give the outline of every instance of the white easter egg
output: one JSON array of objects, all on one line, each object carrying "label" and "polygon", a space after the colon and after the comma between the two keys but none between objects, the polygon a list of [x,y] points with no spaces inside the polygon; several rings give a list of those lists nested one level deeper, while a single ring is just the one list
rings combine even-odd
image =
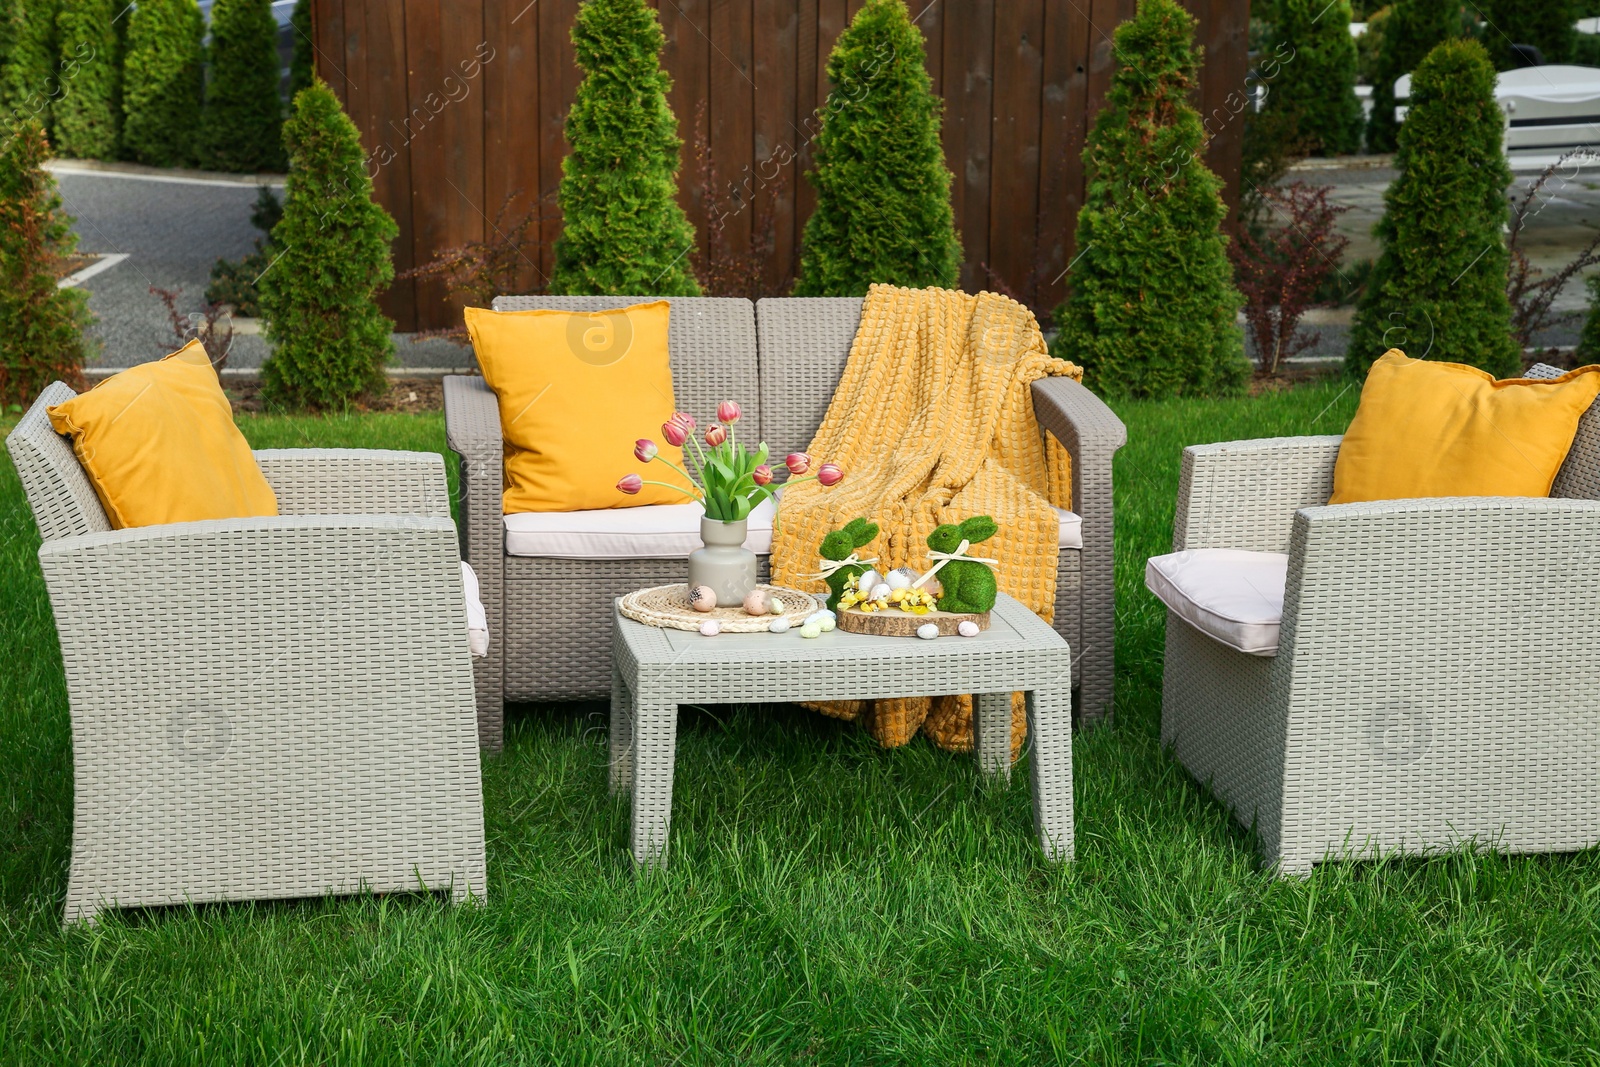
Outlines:
[{"label": "white easter egg", "polygon": [[892,589],[887,583],[881,582],[872,588],[870,595],[870,599],[877,600],[887,598]]},{"label": "white easter egg", "polygon": [[919,638],[930,640],[937,638],[939,635],[939,627],[934,623],[927,623],[918,627],[916,633]]},{"label": "white easter egg", "polygon": [[972,620],[963,620],[958,625],[958,631],[961,636],[968,637],[976,637],[981,631],[978,623]]},{"label": "white easter egg", "polygon": [[823,632],[819,624],[807,622],[801,629],[800,632],[801,637],[809,639],[820,637]]},{"label": "white easter egg", "polygon": [[869,592],[884,580],[882,575],[874,569],[869,568],[859,576],[857,588]]},{"label": "white easter egg", "polygon": [[890,588],[894,590],[909,588],[915,581],[918,576],[917,572],[910,568],[902,567],[889,572],[885,579]]},{"label": "white easter egg", "polygon": [[769,631],[776,634],[781,634],[787,632],[791,627],[790,622],[786,619],[781,617],[772,620],[768,626]]},{"label": "white easter egg", "polygon": [[721,633],[721,625],[719,621],[714,619],[710,619],[701,623],[699,629],[700,634],[704,636],[715,636]]}]

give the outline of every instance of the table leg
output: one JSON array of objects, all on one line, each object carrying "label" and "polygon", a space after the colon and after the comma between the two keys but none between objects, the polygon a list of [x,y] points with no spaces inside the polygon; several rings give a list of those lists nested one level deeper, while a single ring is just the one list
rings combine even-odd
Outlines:
[{"label": "table leg", "polygon": [[631,789],[633,772],[633,725],[634,715],[632,694],[627,688],[621,672],[613,657],[609,737],[609,790],[613,795]]},{"label": "table leg", "polygon": [[636,695],[634,699],[632,778],[633,793],[632,846],[636,867],[665,867],[670,826],[674,771],[677,716],[677,703],[642,700]]},{"label": "table leg", "polygon": [[1032,794],[1036,832],[1046,857],[1053,861],[1070,861],[1074,855],[1071,699],[1070,689],[1047,689],[1027,692],[1026,703],[1031,755]]},{"label": "table leg", "polygon": [[973,732],[975,753],[979,770],[986,775],[998,775],[1005,780],[1009,780],[1011,763],[1012,702],[1010,693],[990,693],[974,695]]}]

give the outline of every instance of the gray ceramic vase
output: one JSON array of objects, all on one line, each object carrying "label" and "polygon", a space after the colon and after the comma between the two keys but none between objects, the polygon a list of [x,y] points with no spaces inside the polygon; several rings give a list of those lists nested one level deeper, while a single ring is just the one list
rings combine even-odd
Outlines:
[{"label": "gray ceramic vase", "polygon": [[714,591],[719,607],[740,606],[757,584],[757,555],[743,547],[747,534],[747,520],[725,522],[702,516],[700,530],[703,546],[688,556],[688,587],[706,585]]}]

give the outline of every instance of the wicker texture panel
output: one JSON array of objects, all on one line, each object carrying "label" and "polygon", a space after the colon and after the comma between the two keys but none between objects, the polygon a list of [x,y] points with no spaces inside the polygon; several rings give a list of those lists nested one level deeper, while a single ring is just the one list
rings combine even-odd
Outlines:
[{"label": "wicker texture panel", "polygon": [[49,421],[46,408],[67,401],[78,394],[59,380],[46,387],[7,438],[8,449],[17,470],[41,536],[46,541],[61,537],[109,530],[111,526],[90,481],[75,457],[68,439],[56,433]]},{"label": "wicker texture panel", "polygon": [[768,702],[777,694],[804,692],[819,700],[877,699],[958,692],[978,694],[976,755],[985,774],[1010,774],[1011,690],[1028,692],[1036,834],[1048,859],[1071,860],[1074,851],[1069,648],[1056,632],[1017,601],[1002,595],[993,614],[991,628],[976,638],[948,638],[935,641],[867,637],[835,631],[811,642],[796,635],[725,635],[709,638],[618,620],[614,635],[610,782],[613,792],[631,788],[633,809],[632,849],[640,867],[665,865],[670,828],[678,705],[685,703]]},{"label": "wicker texture panel", "polygon": [[223,520],[140,528],[46,541],[39,553],[61,642],[72,713],[75,792],[73,851],[66,905],[67,921],[92,920],[101,907],[289,897],[367,890],[449,889],[457,899],[486,894],[482,801],[464,608],[453,524],[446,517],[338,516]]},{"label": "wicker texture panel", "polygon": [[442,456],[438,454],[392,450],[306,449],[257,450],[254,457],[277,497],[279,515],[381,514],[450,517],[449,497]]},{"label": "wicker texture panel", "polygon": [[750,425],[761,426],[762,408],[757,376],[754,306],[743,298],[622,296],[602,297],[513,296],[495,298],[493,308],[499,311],[546,309],[573,311],[609,310],[664,298],[670,302],[669,345],[676,408],[691,413],[703,426],[713,417],[717,404],[724,400],[738,400]]},{"label": "wicker texture panel", "polygon": [[[1102,401],[1080,383],[1069,378],[1057,377],[1039,380],[1032,385],[1036,415],[1042,430],[1056,438],[1071,456],[1073,510],[1083,518],[1083,548],[1079,554],[1079,600],[1062,613],[1063,592],[1058,588],[1057,629],[1071,642],[1078,659],[1075,672],[1079,682],[1078,711],[1080,723],[1086,726],[1109,721],[1113,711],[1114,675],[1114,563],[1113,464],[1115,452],[1126,442],[1126,428]],[[1066,585],[1064,569],[1058,572],[1058,582]]]},{"label": "wicker texture panel", "polygon": [[[1161,735],[1197,779],[1208,783],[1243,823],[1256,822],[1262,851],[1283,873],[1304,874],[1322,859],[1396,852],[1423,854],[1468,842],[1509,852],[1568,851],[1600,843],[1600,703],[1589,644],[1600,617],[1592,592],[1595,550],[1600,547],[1600,501],[1470,497],[1305,507],[1291,513],[1290,559],[1279,654],[1270,660],[1233,653],[1169,617]],[[1247,441],[1229,456],[1277,455],[1285,473],[1267,490],[1288,498],[1316,483],[1329,465],[1327,448]],[[1257,477],[1210,479],[1206,507],[1222,514],[1232,504],[1256,519],[1238,524],[1242,535],[1264,538],[1279,525],[1256,512]]]},{"label": "wicker texture panel", "polygon": [[446,376],[443,381],[447,444],[458,455],[460,500],[458,510],[461,555],[473,568],[480,582],[480,597],[485,609],[489,634],[488,654],[473,661],[479,740],[488,751],[498,752],[503,744],[504,665],[508,626],[512,625],[505,608],[505,561],[502,499],[503,483],[503,445],[496,397],[480,376]]},{"label": "wicker texture panel", "polygon": [[762,437],[775,455],[807,450],[822,422],[848,359],[861,317],[862,297],[822,297],[818,298],[768,298],[756,302],[756,315],[763,414]]},{"label": "wicker texture panel", "polygon": [[1342,436],[1310,436],[1251,440],[1186,447],[1183,454],[1173,540],[1173,551],[1213,547],[1276,552],[1287,551],[1294,514],[1297,508],[1326,504],[1332,490],[1334,465]]}]

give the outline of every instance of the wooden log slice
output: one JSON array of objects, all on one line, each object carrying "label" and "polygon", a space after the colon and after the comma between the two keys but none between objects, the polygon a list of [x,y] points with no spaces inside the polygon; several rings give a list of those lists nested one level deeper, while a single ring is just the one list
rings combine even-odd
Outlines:
[{"label": "wooden log slice", "polygon": [[939,628],[940,637],[958,635],[958,625],[964,621],[975,621],[981,630],[987,630],[990,622],[990,613],[953,613],[934,610],[922,615],[908,613],[892,608],[874,612],[866,612],[853,608],[839,613],[836,620],[838,628],[849,632],[876,636],[915,637],[920,626],[934,622]]}]

